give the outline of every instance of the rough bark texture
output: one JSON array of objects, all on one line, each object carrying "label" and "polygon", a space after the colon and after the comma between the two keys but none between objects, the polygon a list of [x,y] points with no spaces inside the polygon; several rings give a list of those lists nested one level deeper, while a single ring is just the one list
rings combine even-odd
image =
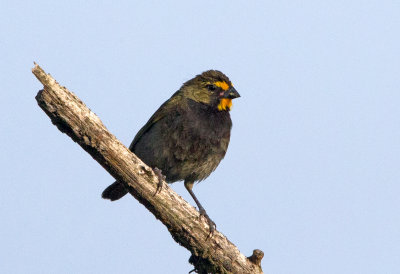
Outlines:
[{"label": "rough bark texture", "polygon": [[53,124],[57,126],[59,130],[68,135],[95,159],[99,163],[117,180],[126,184],[129,188],[129,192],[164,224],[168,229],[175,241],[189,250],[192,254],[190,261],[195,267],[196,271],[200,273],[262,273],[261,265],[262,251],[256,251],[248,258],[239,252],[236,246],[229,241],[224,235],[217,231],[209,238],[209,228],[205,220],[199,217],[198,211],[179,196],[168,185],[164,183],[162,191],[156,194],[158,179],[151,168],[147,166],[121,143],[115,136],[108,131],[96,114],[91,111],[77,96],[58,84],[50,75],[45,73],[36,63],[32,71],[45,88],[39,91],[36,97],[38,104],[50,118]]}]

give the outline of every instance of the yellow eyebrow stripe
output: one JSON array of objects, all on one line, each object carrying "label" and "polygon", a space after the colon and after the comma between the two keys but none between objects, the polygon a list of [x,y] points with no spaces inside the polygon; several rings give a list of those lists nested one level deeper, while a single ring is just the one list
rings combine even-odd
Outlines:
[{"label": "yellow eyebrow stripe", "polygon": [[214,83],[215,86],[219,87],[225,91],[227,91],[229,89],[229,85],[224,81],[218,81]]}]

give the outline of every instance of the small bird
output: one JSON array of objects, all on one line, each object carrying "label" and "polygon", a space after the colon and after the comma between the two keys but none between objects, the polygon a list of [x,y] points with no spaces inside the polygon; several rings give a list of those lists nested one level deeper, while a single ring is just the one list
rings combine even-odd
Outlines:
[{"label": "small bird", "polygon": [[[192,190],[194,182],[204,180],[214,171],[226,154],[230,138],[232,123],[229,112],[232,106],[232,100],[240,96],[227,76],[218,70],[208,70],[188,81],[164,103],[158,109],[136,135],[129,148],[135,154],[145,163],[152,168],[159,177],[161,184],[163,176],[167,183],[171,183],[184,180],[185,187],[197,205],[201,216],[205,217],[212,233],[215,228],[215,223],[209,217]],[[102,194],[103,199],[117,200],[124,196],[128,191],[122,183],[116,181],[105,189]]]}]

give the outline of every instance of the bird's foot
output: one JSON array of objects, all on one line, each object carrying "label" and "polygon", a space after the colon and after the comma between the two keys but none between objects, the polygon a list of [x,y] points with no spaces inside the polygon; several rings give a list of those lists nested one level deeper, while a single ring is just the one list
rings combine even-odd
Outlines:
[{"label": "bird's foot", "polygon": [[201,208],[199,209],[200,217],[200,218],[203,217],[205,218],[209,226],[210,233],[209,236],[212,236],[216,228],[216,226],[215,222],[211,220],[211,219],[208,215],[204,209],[205,208]]},{"label": "bird's foot", "polygon": [[158,178],[158,183],[157,188],[155,194],[155,195],[160,192],[161,192],[163,184],[163,182],[166,178],[167,177],[163,175],[161,170],[156,167],[153,170],[156,175]]}]

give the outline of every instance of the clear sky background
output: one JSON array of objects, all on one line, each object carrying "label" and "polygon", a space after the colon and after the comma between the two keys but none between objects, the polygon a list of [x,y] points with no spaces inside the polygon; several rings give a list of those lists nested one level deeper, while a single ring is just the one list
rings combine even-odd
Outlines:
[{"label": "clear sky background", "polygon": [[[127,146],[153,112],[187,80],[207,69],[219,69],[229,76],[242,97],[234,101],[232,138],[227,155],[215,172],[205,181],[195,186],[194,190],[218,228],[247,256],[257,247],[266,253],[262,263],[265,273],[311,274],[400,273],[400,109],[400,1],[57,1],[39,1],[1,1],[0,6],[0,131],[0,182],[0,273],[186,273],[193,268],[187,261],[191,253],[175,243],[165,227],[131,196],[114,203],[100,199],[102,190],[114,179],[82,149],[50,123],[49,119],[37,105],[34,98],[41,85],[31,73],[34,60],[65,86],[77,94],[102,120],[111,132]],[[173,189],[194,205],[182,183],[174,183]]]}]

